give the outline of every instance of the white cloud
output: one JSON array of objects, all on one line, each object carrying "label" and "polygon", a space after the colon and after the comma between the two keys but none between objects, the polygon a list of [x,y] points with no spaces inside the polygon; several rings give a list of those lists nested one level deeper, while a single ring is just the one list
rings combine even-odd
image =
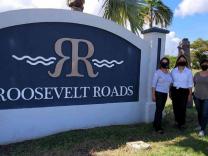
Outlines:
[{"label": "white cloud", "polygon": [[16,1],[12,0],[1,0],[0,9],[1,12],[6,11],[18,9],[35,8],[54,8],[65,9],[67,8],[66,1],[67,0],[52,0],[54,1],[46,0],[14,0]]},{"label": "white cloud", "polygon": [[[65,9],[69,9],[69,7],[67,5],[67,0],[1,0],[0,7],[0,12],[12,10],[18,9],[35,8],[50,8]],[[85,7],[84,12],[91,14],[95,14],[96,15],[100,14],[101,7],[102,3],[102,0],[86,0],[84,5]]]},{"label": "white cloud", "polygon": [[[24,1],[22,0],[12,1],[14,0],[1,0],[0,6],[0,10],[1,12],[11,10],[25,8]],[[28,6],[29,7],[32,7],[30,6],[29,5],[28,3]]]},{"label": "white cloud", "polygon": [[208,0],[182,0],[182,1],[178,6],[175,11],[175,15],[178,16],[182,16],[182,17],[195,14],[200,13],[208,13]]},{"label": "white cloud", "polygon": [[165,52],[166,55],[177,56],[178,54],[178,48],[177,48],[181,39],[177,37],[175,32],[171,32],[167,35],[166,39],[166,43]]},{"label": "white cloud", "polygon": [[34,8],[60,8],[64,9],[67,8],[67,1],[65,0],[28,0],[31,1],[32,6],[34,6]]},{"label": "white cloud", "polygon": [[99,15],[103,12],[101,10],[102,6],[102,0],[97,1],[99,0],[85,0],[84,11],[85,12],[90,14]]}]

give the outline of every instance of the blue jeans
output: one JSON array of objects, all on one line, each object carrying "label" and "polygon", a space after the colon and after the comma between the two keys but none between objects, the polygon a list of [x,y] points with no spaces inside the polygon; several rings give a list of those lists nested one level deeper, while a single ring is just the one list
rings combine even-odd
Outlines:
[{"label": "blue jeans", "polygon": [[208,120],[208,99],[202,100],[194,96],[193,97],[194,101],[198,115],[198,120],[200,127],[201,125],[201,130],[203,130],[203,132],[206,128],[206,127]]}]

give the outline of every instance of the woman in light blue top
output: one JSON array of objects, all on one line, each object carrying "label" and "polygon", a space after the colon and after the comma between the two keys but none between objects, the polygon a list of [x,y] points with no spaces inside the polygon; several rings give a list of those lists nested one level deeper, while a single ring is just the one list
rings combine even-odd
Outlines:
[{"label": "woman in light blue top", "polygon": [[152,98],[155,103],[156,101],[156,108],[154,120],[153,126],[156,132],[163,133],[162,124],[161,126],[162,120],[162,113],[164,109],[167,98],[167,97],[171,83],[172,83],[172,79],[168,69],[169,69],[169,59],[165,57],[161,59],[160,64],[160,69],[157,70],[154,75],[152,83]]}]

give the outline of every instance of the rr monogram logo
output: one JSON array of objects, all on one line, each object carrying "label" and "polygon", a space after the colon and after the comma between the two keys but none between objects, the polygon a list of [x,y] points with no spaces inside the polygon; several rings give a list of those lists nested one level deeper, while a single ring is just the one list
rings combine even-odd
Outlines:
[{"label": "rr monogram logo", "polygon": [[[93,56],[94,52],[94,47],[92,43],[90,41],[82,39],[64,38],[60,38],[62,39],[58,39],[55,44],[55,51],[57,55],[61,57],[61,58],[57,63],[54,71],[52,74],[49,70],[48,72],[49,76],[54,77],[59,77],[62,71],[64,63],[71,58],[69,56],[65,56],[62,51],[62,44],[67,41],[71,43],[72,45],[72,62],[71,66],[72,68],[71,73],[66,75],[66,77],[84,77],[84,75],[80,74],[78,68],[78,63],[79,61],[83,61],[85,63],[87,71],[89,77],[94,78],[98,76],[98,73],[94,73],[92,66],[90,62],[88,59]],[[86,56],[84,57],[79,57],[78,53],[78,49],[80,41],[81,42],[86,44],[88,48],[88,52]]]}]

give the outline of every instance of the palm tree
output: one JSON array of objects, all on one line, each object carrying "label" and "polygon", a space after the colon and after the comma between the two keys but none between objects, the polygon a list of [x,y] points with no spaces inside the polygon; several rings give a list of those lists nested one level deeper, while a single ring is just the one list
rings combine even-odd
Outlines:
[{"label": "palm tree", "polygon": [[145,22],[147,22],[148,23],[150,28],[154,27],[153,26],[154,21],[156,25],[161,24],[161,27],[166,27],[171,24],[173,16],[173,13],[169,7],[164,4],[161,0],[145,0],[145,4],[143,8],[143,13],[142,13],[144,17]]},{"label": "palm tree", "polygon": [[163,27],[166,27],[171,24],[173,16],[173,13],[169,7],[164,4],[161,0],[105,0],[103,5],[104,13],[103,17],[107,19],[108,19],[112,20],[121,25],[127,27],[127,23],[129,23],[131,28],[132,32],[136,33],[140,30],[142,30],[145,23],[148,23],[150,28],[154,26],[153,25],[154,21],[156,25],[160,24],[162,28]]},{"label": "palm tree", "polygon": [[109,19],[125,27],[129,26],[128,25],[129,23],[132,32],[138,34],[139,30],[141,30],[143,29],[144,19],[142,14],[141,13],[142,9],[141,0],[105,0],[102,7],[104,9],[104,13],[103,17],[107,19]]}]

